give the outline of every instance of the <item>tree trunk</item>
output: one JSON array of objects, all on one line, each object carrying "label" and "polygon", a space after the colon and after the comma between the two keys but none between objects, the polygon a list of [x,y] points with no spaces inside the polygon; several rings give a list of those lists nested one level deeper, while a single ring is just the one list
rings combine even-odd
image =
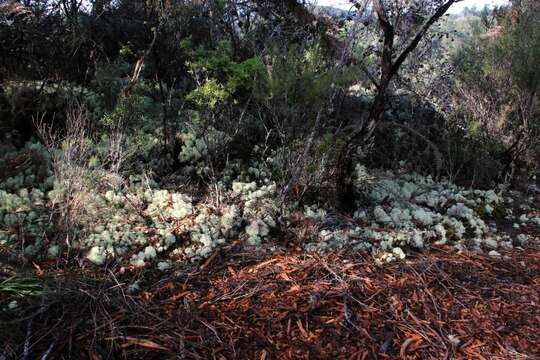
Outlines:
[{"label": "tree trunk", "polygon": [[379,25],[383,33],[383,46],[380,65],[381,75],[379,83],[375,83],[376,93],[367,121],[361,121],[358,127],[347,136],[344,145],[340,150],[338,158],[335,187],[336,194],[335,199],[335,205],[338,210],[348,211],[350,200],[354,198],[354,191],[351,178],[354,167],[352,156],[355,142],[364,145],[369,143],[377,126],[384,118],[386,99],[386,94],[392,79],[411,52],[414,51],[431,26],[448,11],[452,4],[460,0],[449,0],[442,4],[421,28],[397,58],[393,62],[395,32],[382,0],[373,0],[373,9],[377,15]]}]

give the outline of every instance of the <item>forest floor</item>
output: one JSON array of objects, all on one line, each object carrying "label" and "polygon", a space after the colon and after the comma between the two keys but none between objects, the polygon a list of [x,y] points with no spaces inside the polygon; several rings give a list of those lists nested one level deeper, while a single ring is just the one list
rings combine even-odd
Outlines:
[{"label": "forest floor", "polygon": [[506,253],[497,258],[477,254],[457,253],[442,247],[384,266],[377,266],[369,254],[359,251],[320,256],[297,251],[258,253],[232,246],[214,255],[198,268],[165,276],[157,271],[115,273],[102,271],[93,273],[67,272],[34,263],[33,275],[47,285],[20,300],[20,316],[9,319],[7,313],[2,313],[0,343],[4,344],[4,358],[36,358],[143,359],[403,359],[540,359],[540,251],[531,249]]}]

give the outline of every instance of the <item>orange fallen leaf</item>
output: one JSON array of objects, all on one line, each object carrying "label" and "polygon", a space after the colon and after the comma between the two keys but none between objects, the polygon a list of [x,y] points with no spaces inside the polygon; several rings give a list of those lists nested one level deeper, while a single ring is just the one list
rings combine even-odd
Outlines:
[{"label": "orange fallen leaf", "polygon": [[301,289],[299,285],[296,284],[292,286],[285,292],[287,294],[299,292]]},{"label": "orange fallen leaf", "polygon": [[309,335],[303,326],[302,322],[299,320],[296,321],[296,322],[299,329],[302,334],[303,337],[307,339],[308,337],[309,339]]},{"label": "orange fallen leaf", "polygon": [[44,272],[39,265],[34,262],[32,262],[33,265],[36,270],[37,275],[39,276],[43,275]]},{"label": "orange fallen leaf", "polygon": [[279,277],[286,281],[291,281],[290,277],[286,274],[288,273],[283,273],[285,272],[281,273],[280,272]]},{"label": "orange fallen leaf", "polygon": [[183,298],[187,295],[191,293],[191,291],[184,291],[169,298],[168,301],[175,302]]},{"label": "orange fallen leaf", "polygon": [[277,261],[279,259],[274,259],[276,258],[272,259],[271,259],[267,261],[261,263],[255,266],[254,269],[258,270],[259,269]]},{"label": "orange fallen leaf", "polygon": [[404,341],[400,349],[400,356],[401,358],[405,358],[407,351],[407,350],[410,346],[412,351],[412,346],[409,345],[413,345],[411,344],[416,343],[422,340],[421,336],[417,335],[412,335],[414,336],[410,337]]},{"label": "orange fallen leaf", "polygon": [[126,338],[122,338],[127,341],[120,345],[123,348],[125,348],[133,345],[143,347],[149,349],[157,350],[170,351],[170,349],[166,347],[152,341],[148,340],[129,337],[124,337]]}]

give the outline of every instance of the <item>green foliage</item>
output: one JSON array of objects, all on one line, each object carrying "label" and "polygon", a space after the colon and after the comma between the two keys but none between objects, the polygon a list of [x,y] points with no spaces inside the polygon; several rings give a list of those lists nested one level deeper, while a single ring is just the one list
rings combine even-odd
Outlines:
[{"label": "green foliage", "polygon": [[110,111],[115,105],[129,75],[131,68],[130,64],[124,60],[118,60],[113,63],[106,63],[100,64],[96,70],[95,75],[91,83],[91,86],[94,91],[100,95],[103,100],[103,110],[99,113],[103,113],[106,111]]},{"label": "green foliage", "polygon": [[218,83],[216,79],[207,79],[202,85],[198,87],[186,96],[187,101],[193,101],[199,108],[203,108],[208,107],[213,110],[217,107],[215,106],[225,103],[226,100],[230,98],[230,93],[223,85]]},{"label": "green foliage", "polygon": [[290,109],[295,112],[305,111],[314,112],[328,97],[331,90],[330,86],[333,82],[338,86],[343,85],[347,80],[348,70],[338,74],[326,60],[319,45],[314,45],[307,48],[302,48],[293,46],[287,50],[287,54],[280,54],[276,48],[270,64],[271,68],[269,79],[269,90],[268,95],[269,101],[278,102],[285,110]]},{"label": "green foliage", "polygon": [[157,126],[160,110],[159,104],[150,96],[151,84],[141,81],[135,87],[129,95],[120,97],[116,105],[113,110],[106,113],[101,120],[101,125],[108,129],[122,128],[140,131],[146,131],[153,130]]},{"label": "green foliage", "polygon": [[0,294],[6,294],[12,296],[20,297],[31,296],[39,296],[43,291],[43,287],[38,278],[30,277],[18,277],[14,276],[3,280],[0,284]]},{"label": "green foliage", "polygon": [[[457,80],[456,113],[461,112],[466,120],[469,134],[477,139],[491,137],[487,143],[499,142],[513,158],[533,164],[538,154],[535,150],[538,144],[538,135],[540,131],[540,51],[540,17],[537,12],[524,12],[519,17],[519,21],[512,21],[513,12],[509,11],[500,16],[498,25],[479,37],[471,39],[456,55]],[[500,151],[503,155],[506,151]]]},{"label": "green foliage", "polygon": [[188,52],[190,59],[187,64],[197,83],[197,87],[185,97],[187,100],[192,101],[200,108],[208,107],[213,110],[216,106],[225,104],[228,99],[236,93],[242,91],[252,91],[254,92],[263,91],[265,84],[265,67],[260,58],[256,57],[248,58],[242,61],[235,61],[233,57],[231,46],[228,42],[222,42],[214,49],[199,47],[194,50],[191,41],[187,40],[182,43],[182,48]]},{"label": "green foliage", "polygon": [[25,81],[7,81],[3,84],[5,106],[9,108],[10,112],[7,119],[1,119],[7,122],[8,129],[16,129],[26,142],[34,135],[34,120],[43,120],[46,122],[53,123],[59,128],[63,125],[66,119],[66,110],[76,104],[82,104],[97,120],[104,112],[103,97],[90,88],[73,83],[67,82],[54,83],[46,81]]},{"label": "green foliage", "polygon": [[[516,105],[528,95],[538,93],[538,18],[532,15],[503,29],[500,36],[489,38],[491,17],[453,19],[430,30],[431,47],[412,55],[389,86],[383,122],[370,145],[356,151],[345,140],[369,112],[377,86],[365,83],[379,77],[381,37],[377,22],[366,19],[352,49],[341,49],[352,29],[351,22],[336,30],[329,19],[314,20],[309,12],[300,15],[281,2],[219,2],[142,2],[133,7],[127,1],[111,2],[99,17],[81,10],[75,14],[44,12],[35,24],[0,25],[0,42],[11,62],[0,69],[1,85],[0,113],[10,117],[0,125],[6,129],[0,147],[0,248],[9,250],[9,260],[61,258],[57,266],[86,261],[99,265],[133,267],[155,266],[164,271],[173,265],[204,260],[225,244],[235,242],[255,248],[276,239],[281,228],[294,231],[294,223],[308,224],[314,230],[299,237],[298,245],[310,250],[357,248],[371,251],[382,262],[404,257],[409,250],[426,248],[434,243],[476,248],[512,245],[507,237],[495,238],[485,222],[502,209],[502,199],[485,200],[492,192],[476,192],[425,176],[380,172],[380,177],[370,173],[369,166],[420,172],[432,172],[435,143],[447,155],[448,175],[462,171],[471,182],[490,177],[483,173],[499,173],[502,165],[492,154],[505,152],[503,144],[539,118],[535,112],[525,121]],[[478,93],[494,101],[497,116],[480,117],[483,103],[464,96],[457,98],[451,113],[457,120],[453,127],[446,126],[439,105],[449,98],[448,59],[458,46],[465,44],[455,59],[459,70],[455,89],[484,90]],[[333,204],[341,167],[351,169],[344,184],[351,199],[350,223],[333,226],[329,204]],[[411,24],[408,14],[396,20],[396,55],[421,24]],[[280,190],[299,168],[299,175],[291,191],[301,203],[282,201]],[[26,141],[35,135],[33,120],[43,118],[44,129],[38,132],[45,145]],[[486,122],[506,121],[498,138]],[[343,149],[350,150],[352,162],[342,167]],[[412,11],[424,15],[437,4],[428,7]],[[22,294],[25,286],[4,286]],[[314,133],[311,152],[304,149]],[[447,35],[457,29],[456,43]],[[72,109],[81,107],[74,119]],[[473,166],[473,173],[461,169]],[[15,37],[22,28],[24,37]]]},{"label": "green foliage", "polygon": [[455,63],[458,70],[458,79],[465,83],[474,83],[483,78],[493,79],[511,86],[506,90],[515,91],[520,91],[537,95],[540,89],[540,72],[537,67],[540,56],[540,33],[538,25],[540,21],[538,14],[531,14],[524,17],[515,27],[507,28],[499,28],[496,33],[490,35],[478,30],[479,35],[485,35],[483,42],[477,38],[464,45],[455,57]]},{"label": "green foliage", "polygon": [[[486,73],[503,77],[510,75],[515,85],[521,91],[536,94],[540,94],[540,13],[523,15],[516,27],[505,33],[494,42],[489,50],[492,60],[486,64]],[[507,65],[501,68],[501,64]]]}]

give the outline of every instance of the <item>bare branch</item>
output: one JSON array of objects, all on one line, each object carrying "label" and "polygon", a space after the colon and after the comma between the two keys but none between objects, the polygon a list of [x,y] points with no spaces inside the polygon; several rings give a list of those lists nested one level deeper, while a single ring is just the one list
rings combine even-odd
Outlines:
[{"label": "bare branch", "polygon": [[431,26],[439,19],[444,15],[453,4],[463,0],[448,0],[445,4],[438,8],[437,10],[422,27],[420,31],[416,35],[406,48],[400,54],[392,66],[391,73],[391,77],[395,74],[406,59],[409,54],[416,48]]}]

